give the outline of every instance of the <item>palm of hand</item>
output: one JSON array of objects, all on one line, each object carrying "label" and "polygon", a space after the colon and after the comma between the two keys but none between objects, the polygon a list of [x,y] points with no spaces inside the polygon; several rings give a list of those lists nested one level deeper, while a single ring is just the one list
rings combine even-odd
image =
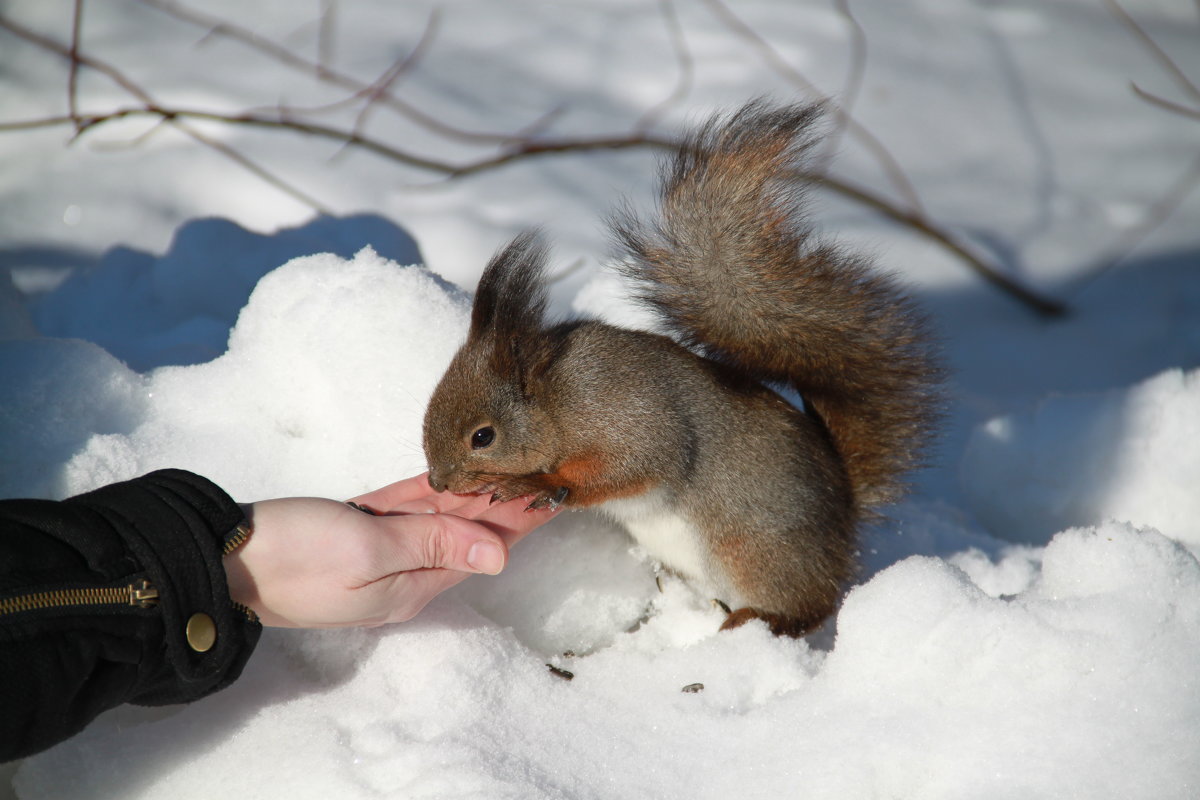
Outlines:
[{"label": "palm of hand", "polygon": [[506,549],[553,515],[544,511],[526,512],[523,500],[493,505],[487,496],[460,496],[433,492],[423,474],[351,499],[372,513],[364,513],[347,504],[323,498],[293,498],[258,502],[246,507],[256,531],[247,543],[226,560],[232,597],[257,611],[264,624],[289,627],[326,627],[379,624],[409,620],[436,595],[476,572],[497,573],[506,561]]}]

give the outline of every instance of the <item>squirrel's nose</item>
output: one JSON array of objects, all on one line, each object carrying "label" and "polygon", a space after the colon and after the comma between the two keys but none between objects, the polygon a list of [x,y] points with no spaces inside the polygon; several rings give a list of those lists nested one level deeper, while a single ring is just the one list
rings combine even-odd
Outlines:
[{"label": "squirrel's nose", "polygon": [[440,493],[446,490],[447,486],[446,481],[438,476],[431,470],[428,475],[428,481],[431,488],[435,491]]}]

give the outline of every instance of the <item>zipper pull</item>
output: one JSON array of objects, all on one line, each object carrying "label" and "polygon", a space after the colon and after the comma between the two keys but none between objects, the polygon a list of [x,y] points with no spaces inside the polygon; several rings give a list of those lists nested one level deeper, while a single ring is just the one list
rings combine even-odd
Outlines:
[{"label": "zipper pull", "polygon": [[159,595],[158,590],[147,579],[142,579],[135,584],[129,585],[129,604],[143,608],[148,608],[157,604]]}]

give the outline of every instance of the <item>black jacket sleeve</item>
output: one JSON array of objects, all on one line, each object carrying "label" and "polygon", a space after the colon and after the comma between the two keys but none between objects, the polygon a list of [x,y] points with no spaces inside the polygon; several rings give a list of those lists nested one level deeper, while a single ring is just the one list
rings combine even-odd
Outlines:
[{"label": "black jacket sleeve", "polygon": [[164,470],[62,501],[0,500],[0,762],[40,751],[80,731],[100,712],[124,703],[158,705],[192,701],[223,688],[238,677],[262,631],[252,611],[231,603],[221,557],[225,548],[235,546],[245,519],[239,507],[224,491],[203,477],[179,470]]}]

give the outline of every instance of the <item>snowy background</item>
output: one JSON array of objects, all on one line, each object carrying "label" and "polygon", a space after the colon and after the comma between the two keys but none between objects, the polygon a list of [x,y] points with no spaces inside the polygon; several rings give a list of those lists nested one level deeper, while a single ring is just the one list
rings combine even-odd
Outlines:
[{"label": "snowy background", "polygon": [[[863,574],[829,629],[804,641],[772,639],[760,625],[717,634],[721,614],[677,580],[662,587],[619,529],[583,513],[564,515],[522,543],[503,576],[468,580],[409,624],[371,631],[267,632],[241,682],[188,708],[114,710],[73,740],[0,773],[21,798],[652,798],[1194,798],[1200,795],[1200,197],[1200,120],[1136,97],[1130,83],[1173,104],[1200,108],[1199,93],[1165,63],[1200,83],[1200,12],[1190,0],[1127,0],[1123,6],[1160,49],[1147,45],[1104,0],[702,0],[195,2],[83,2],[76,71],[69,67],[75,4],[64,0],[0,1],[0,124],[123,112],[76,134],[71,124],[0,130],[0,269],[0,366],[0,495],[60,497],[168,465],[209,475],[241,500],[298,494],[346,497],[420,471],[419,424],[426,399],[464,331],[469,292],[491,251],[525,227],[541,224],[555,244],[556,311],[634,318],[610,275],[601,217],[622,195],[647,203],[656,152],[651,146],[538,154],[458,177],[318,136],[187,115],[168,125],[146,108],[283,119],[349,132],[443,166],[487,162],[521,142],[671,136],[682,124],[756,96],[812,98],[804,83],[849,102],[859,126],[833,136],[831,175],[914,211],[1014,280],[1069,307],[1066,317],[1044,318],[983,282],[957,256],[913,230],[830,191],[816,195],[819,224],[901,275],[935,316],[953,370],[950,414],[935,466],[918,477],[918,491],[863,541]],[[880,156],[879,143],[907,177],[907,188]]]}]

